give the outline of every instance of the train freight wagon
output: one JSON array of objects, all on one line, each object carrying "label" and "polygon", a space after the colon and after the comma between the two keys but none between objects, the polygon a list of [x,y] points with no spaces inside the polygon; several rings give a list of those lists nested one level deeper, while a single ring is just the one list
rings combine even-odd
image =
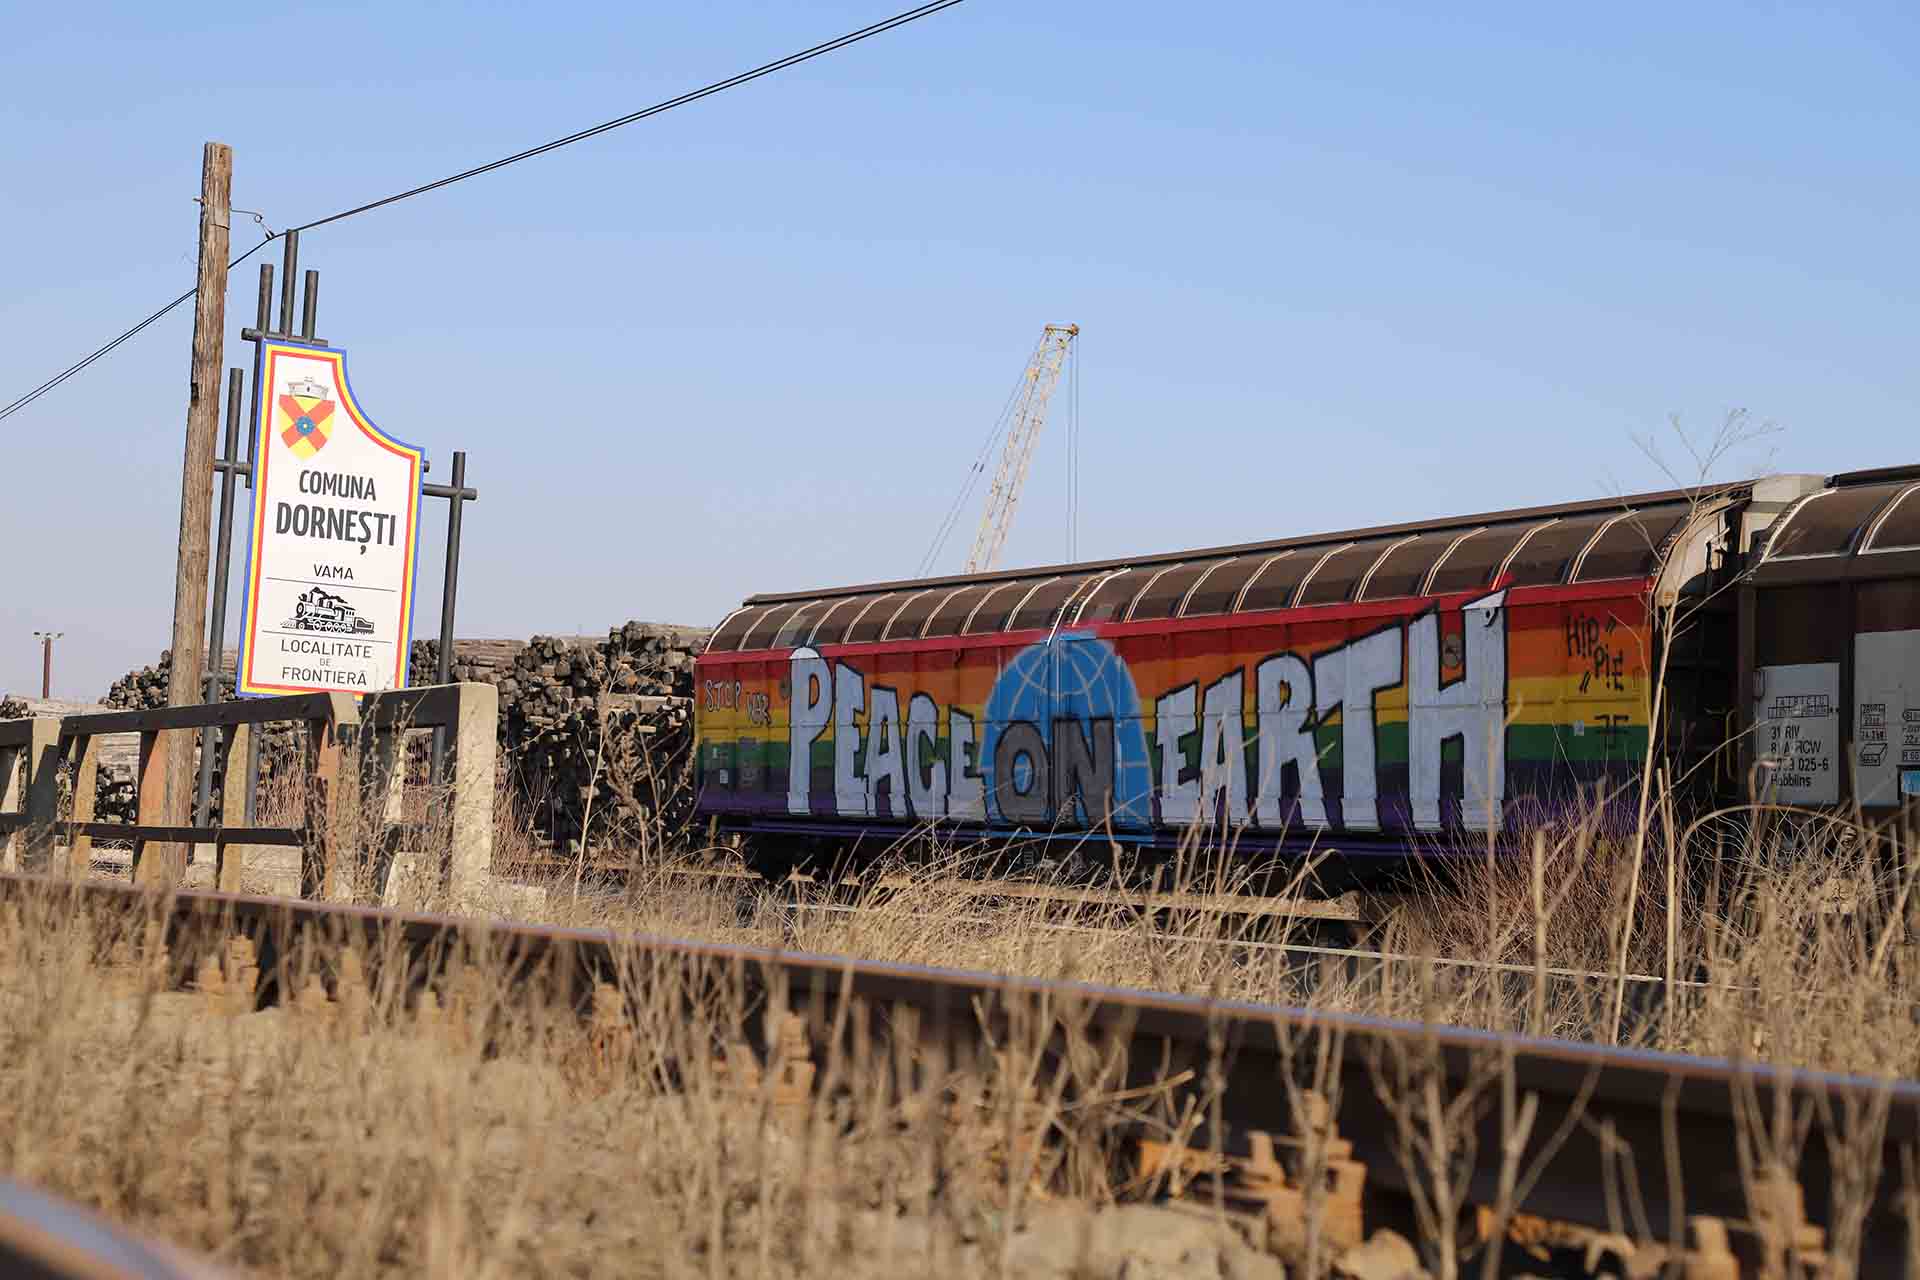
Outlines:
[{"label": "train freight wagon", "polygon": [[1691,802],[1720,802],[1756,786],[1791,804],[1844,804],[1857,765],[1863,802],[1888,807],[1920,790],[1899,752],[1920,749],[1920,508],[1918,468],[1834,477],[1786,476],[1693,494],[1675,491],[1164,555],[750,598],[719,627],[696,669],[699,807],[722,830],[746,835],[755,864],[772,873],[823,847],[878,847],[925,826],[970,836],[1084,844],[1089,831],[1141,850],[1171,850],[1203,823],[1245,855],[1332,846],[1358,857],[1461,848],[1599,803],[1625,819],[1657,726],[1656,753]]}]

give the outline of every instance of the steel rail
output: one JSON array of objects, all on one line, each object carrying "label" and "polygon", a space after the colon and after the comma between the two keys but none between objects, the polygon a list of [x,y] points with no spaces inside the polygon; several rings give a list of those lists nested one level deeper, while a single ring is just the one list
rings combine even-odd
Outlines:
[{"label": "steel rail", "polygon": [[[1384,968],[1393,965],[1430,966],[1436,968],[1458,968],[1511,976],[1541,976],[1558,980],[1624,981],[1639,985],[1667,985],[1665,977],[1634,972],[1618,973],[1449,956],[1386,952],[1371,949],[1291,942],[1243,936],[1204,936],[1156,929],[1146,932],[1128,928],[1027,921],[1022,925],[1044,932],[1137,939],[1192,946],[1231,948],[1322,958],[1369,962]],[[856,915],[876,909],[857,905],[812,902],[791,902],[782,904],[791,911]],[[902,913],[900,918],[986,926],[1002,923],[987,917],[925,912]],[[1672,983],[1677,989],[1756,994],[1759,988],[1678,978]],[[1839,998],[1834,992],[1802,991],[1803,996],[1815,998]],[[1324,917],[1302,917],[1298,924],[1324,923]],[[1158,911],[1194,909],[1165,904],[1152,909]]]},{"label": "steel rail", "polygon": [[[1777,1149],[1804,1194],[1806,1219],[1830,1231],[1847,1206],[1835,1201],[1836,1176],[1865,1162],[1878,1172],[1866,1188],[1859,1275],[1904,1275],[1909,1249],[1902,1171],[1920,1154],[1920,1084],[1241,1002],[650,936],[387,911],[356,906],[198,892],[165,895],[121,884],[0,876],[0,898],[47,891],[166,913],[170,936],[202,949],[239,927],[256,933],[265,1001],[303,933],[402,947],[429,967],[466,946],[491,948],[589,1006],[593,982],[673,973],[729,975],[762,1001],[780,1000],[807,1017],[816,1039],[830,1029],[916,1036],[924,1052],[957,1063],[987,1061],[1021,1016],[1066,1020],[1084,1032],[1127,1044],[1126,1088],[1150,1088],[1183,1072],[1211,1087],[1192,1144],[1244,1154],[1252,1131],[1291,1135],[1297,1128],[1285,1085],[1323,1056],[1333,1124],[1367,1170],[1368,1191],[1408,1195],[1422,1167],[1408,1128],[1427,1124],[1420,1095],[1475,1099],[1459,1111],[1479,1154],[1465,1182],[1469,1203],[1501,1203],[1500,1152],[1521,1135],[1504,1132],[1499,1096],[1507,1087],[1533,1107],[1523,1161],[1539,1160],[1537,1179],[1516,1208],[1542,1217],[1633,1234],[1635,1219],[1652,1239],[1672,1239],[1689,1215],[1751,1222],[1755,1151]],[[1764,1131],[1780,1115],[1808,1125],[1802,1141]],[[850,1005],[895,1016],[842,1017]]]},{"label": "steel rail", "polygon": [[[937,887],[964,898],[1017,901],[1075,910],[1135,913],[1136,920],[1162,916],[1209,916],[1257,921],[1270,930],[1347,929],[1361,934],[1386,924],[1386,917],[1362,894],[1357,905],[1339,900],[1266,899],[1225,894],[1130,893],[1118,890],[1061,890],[1015,882],[977,882],[957,880]],[[1667,987],[1670,981],[1661,975],[1627,971],[1600,971],[1530,963],[1283,940],[1251,934],[1199,935],[1156,927],[1144,934],[1130,925],[1101,926],[1026,919],[1022,925],[1043,932],[1119,938],[1130,934],[1164,943],[1225,948],[1372,964],[1382,969],[1395,965],[1471,971],[1513,977],[1542,977],[1558,981],[1623,982],[1637,986]],[[880,909],[869,904],[805,900],[793,895],[781,901],[784,909],[799,913],[855,915]],[[1676,977],[1671,983],[1672,990],[1758,996],[1763,990],[1755,985]],[[668,871],[674,878],[728,880],[764,886],[766,882],[754,872],[724,869]],[[902,918],[989,927],[1003,923],[986,916],[925,911],[900,913]],[[1806,988],[1795,993],[1805,1001],[1848,999],[1847,993]],[[886,876],[876,883],[879,890],[927,887],[904,877]],[[788,883],[819,883],[795,874]]]},{"label": "steel rail", "polygon": [[[883,874],[871,881],[856,875],[827,882],[801,871],[787,877],[786,884],[818,886],[824,890],[843,891],[921,889],[936,885],[941,892],[969,898],[1019,900],[1066,907],[1109,907],[1156,913],[1187,911],[1246,917],[1341,921],[1362,926],[1384,922],[1365,908],[1384,895],[1363,895],[1355,891],[1326,899],[1289,895],[1264,896],[1227,891],[1194,893],[1153,890],[1138,891],[1087,886],[1064,888],[1043,883],[1008,880],[975,880],[959,877],[935,882],[905,874]],[[675,879],[745,882],[756,887],[768,884],[758,873],[740,867],[668,867],[663,874]]]},{"label": "steel rail", "polygon": [[173,1247],[133,1233],[80,1206],[11,1180],[0,1179],[0,1274],[32,1280],[221,1280],[229,1273]]},{"label": "steel rail", "polygon": [[[1505,977],[1539,977],[1559,982],[1627,983],[1635,986],[1724,995],[1762,996],[1764,989],[1756,985],[1691,978],[1668,978],[1634,971],[1598,971],[1550,965],[1538,966],[1522,961],[1496,961],[1473,958],[1288,941],[1242,935],[1206,936],[1159,929],[1144,932],[1125,925],[1108,927],[1027,920],[1021,926],[1044,932],[1119,939],[1124,938],[1188,946],[1236,949],[1302,957],[1305,963],[1323,959],[1357,962],[1382,971],[1394,966],[1434,969],[1456,969]],[[1005,923],[988,917],[928,912],[904,912],[898,918],[991,927]],[[788,901],[782,907],[793,912],[855,915],[878,909],[859,905]],[[1851,992],[1802,987],[1792,993],[1796,999],[1811,1003],[1852,999]],[[1359,924],[1342,918],[1304,916],[1288,922],[1288,927]],[[1163,904],[1150,908],[1154,912],[1210,909]],[[1908,1006],[1920,1015],[1920,1001],[1907,1001]]]}]

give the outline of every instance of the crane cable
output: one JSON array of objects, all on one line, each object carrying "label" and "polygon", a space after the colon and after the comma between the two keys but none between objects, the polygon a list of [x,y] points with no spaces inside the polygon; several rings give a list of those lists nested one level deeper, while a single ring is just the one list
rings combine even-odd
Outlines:
[{"label": "crane cable", "polygon": [[1076,340],[1068,355],[1070,362],[1067,443],[1068,482],[1067,487],[1067,525],[1068,543],[1067,560],[1070,564],[1078,559],[1077,542],[1080,499],[1080,420],[1079,397],[1081,343]]},{"label": "crane cable", "polygon": [[943,551],[966,505],[978,484],[1002,437],[1010,424],[1012,413],[1026,379],[1026,373],[1024,369],[1011,388],[1001,410],[966,475],[961,486],[921,560],[914,576],[921,577],[927,576]]},{"label": "crane cable", "polygon": [[[807,61],[960,4],[964,0],[930,0],[891,17],[703,87],[499,159],[290,228],[294,231],[304,231],[339,221],[461,182],[691,103]],[[0,409],[0,420],[4,420],[68,380],[195,296],[197,287],[170,302],[79,361]],[[269,237],[228,264],[230,271],[277,236],[270,232]]]}]

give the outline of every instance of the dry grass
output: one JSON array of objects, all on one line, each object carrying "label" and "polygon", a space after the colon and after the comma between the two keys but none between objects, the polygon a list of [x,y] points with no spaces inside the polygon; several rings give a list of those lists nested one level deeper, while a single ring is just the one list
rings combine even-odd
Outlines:
[{"label": "dry grass", "polygon": [[[50,895],[29,899],[0,929],[0,1168],[247,1269],[270,1275],[960,1275],[997,1273],[1002,1253],[1037,1247],[1017,1230],[1032,1188],[1097,1205],[1115,1200],[1110,1130],[1120,1108],[1100,1103],[1098,1063],[1074,1077],[1075,1109],[1060,1106],[1066,1069],[1042,1073],[1037,1052],[1016,1040],[1003,1060],[938,1076],[889,1061],[823,1060],[815,1100],[789,1118],[775,1104],[771,1085],[740,1086],[741,1046],[763,1016],[729,973],[635,975],[634,1037],[598,1042],[573,1014],[509,984],[502,968],[479,956],[445,985],[446,1011],[423,1019],[418,994],[376,981],[362,1028],[339,1009],[210,1013],[208,998],[100,964],[117,943],[142,936],[140,921]],[[1003,1139],[1036,1129],[1052,1137],[1043,1148]],[[338,956],[317,951],[296,963],[338,966]]]},{"label": "dry grass", "polygon": [[[1213,1224],[1198,1270],[1130,1265],[1112,1239],[1167,1237],[1168,1221],[1126,1219],[1155,1187],[1134,1180],[1120,1135],[1124,1126],[1177,1142],[1207,1104],[1208,1080],[1189,1078],[1152,1097],[1117,1097],[1112,1057],[1067,1026],[1062,1055],[1041,1056],[1036,1035],[937,1079],[900,1073],[897,1062],[827,1059],[803,1114],[781,1119],[768,1084],[743,1091],[732,1068],[765,1013],[719,970],[685,981],[644,974],[632,1041],[608,1053],[573,1016],[512,988],[484,956],[442,989],[449,1011],[422,1024],[417,994],[376,983],[366,1034],[298,1008],[212,1017],[202,996],[100,979],[100,961],[139,924],[46,897],[0,922],[0,1155],[6,1171],[262,1275],[589,1275],[749,1275],[1245,1275],[1259,1261]],[[690,855],[653,857],[623,885],[549,884],[544,915],[561,922],[1590,1037],[1610,1035],[1613,960],[1623,944],[1629,972],[1664,968],[1667,900],[1656,892],[1625,943],[1609,930],[1627,888],[1629,853],[1572,831],[1423,890],[1377,941],[1413,958],[1386,966],[1316,967],[1267,945],[1290,929],[1204,908],[1150,926],[1140,914],[1088,898],[1072,913],[1038,902],[987,906],[956,888],[952,863],[924,867],[836,912],[800,908],[759,888],[680,875]],[[1671,1047],[1889,1075],[1915,1075],[1911,844],[1852,841],[1848,855],[1809,856],[1803,831],[1777,823],[1688,879],[1673,933],[1687,987],[1667,1003],[1628,999],[1627,1038]],[[1501,1103],[1501,1064],[1435,1092],[1417,1049],[1380,1067],[1384,1090],[1407,1101],[1401,1144],[1425,1201],[1417,1241],[1429,1274],[1452,1277],[1493,1265],[1444,1226],[1460,1211],[1459,1161],[1476,1158],[1462,1119]],[[1288,1245],[1295,1274],[1329,1275],[1341,1251],[1311,1228]],[[1757,1112],[1742,1131],[1761,1159],[1781,1138]],[[1543,1140],[1537,1133],[1513,1148],[1514,1182]],[[1593,969],[1586,979],[1547,979],[1554,967]],[[1505,963],[1508,969],[1448,966],[1447,957]],[[1232,888],[1217,871],[1187,890]],[[1874,1116],[1843,1126],[1871,1135]]]},{"label": "dry grass", "polygon": [[[1762,813],[1736,830],[1728,823],[1648,841],[1631,931],[1625,928],[1634,861],[1626,844],[1595,838],[1596,823],[1540,833],[1521,847],[1461,855],[1446,872],[1394,897],[1392,912],[1361,941],[1391,961],[1322,956],[1315,921],[1304,915],[1259,917],[1203,905],[1154,916],[1089,892],[1073,904],[983,899],[968,887],[966,853],[903,848],[849,898],[808,886],[776,893],[753,882],[704,877],[716,850],[654,856],[613,882],[548,881],[544,897],[516,905],[550,922],[1355,1012],[1876,1075],[1920,1077],[1919,848],[1911,834],[1855,822]],[[1161,877],[1161,890],[1197,895],[1233,894],[1247,877],[1190,854]],[[1676,861],[1675,897],[1665,892],[1667,860]]]},{"label": "dry grass", "polygon": [[[0,930],[0,1144],[6,1171],[264,1275],[594,1274],[685,1275],[1122,1275],[1123,1256],[1071,1223],[1158,1189],[1134,1181],[1118,1135],[1126,1125],[1178,1142],[1207,1102],[1207,1080],[1190,1078],[1151,1098],[1114,1097],[1112,1058],[1068,1029],[1059,1058],[1020,1049],[935,1080],[902,1077],[889,1062],[830,1060],[801,1120],[778,1121],[768,1087],[742,1093],[726,1069],[765,1016],[723,972],[688,984],[641,981],[634,1040],[610,1068],[575,1017],[517,993],[482,957],[447,991],[449,1027],[423,1027],[411,992],[377,989],[369,1035],[293,1009],[210,1018],[200,997],[100,982],[98,962],[134,925],[47,899]],[[1601,1040],[1615,1037],[1616,973],[1674,973],[1686,982],[1664,1001],[1628,983],[1622,1041],[1884,1075],[1915,1076],[1914,843],[1882,831],[1766,820],[1647,842],[1633,929],[1620,928],[1636,862],[1583,827],[1550,833],[1415,891],[1373,941],[1403,959],[1388,964],[1311,962],[1275,946],[1306,927],[1202,906],[1155,920],[1087,893],[1077,905],[979,900],[958,885],[965,851],[901,849],[899,877],[848,902],[792,901],[751,884],[685,875],[712,851],[652,848],[617,885],[561,874],[536,898],[502,899],[493,910],[571,924],[1374,1013]],[[1404,1154],[1427,1198],[1418,1245],[1431,1274],[1456,1277],[1480,1266],[1448,1230],[1463,1184],[1439,1174],[1473,1155],[1456,1120],[1499,1102],[1500,1068],[1436,1093],[1417,1054],[1382,1066],[1384,1087],[1406,1099]],[[1238,886],[1195,840],[1163,888],[1218,893]],[[1327,1275],[1339,1253],[1312,1229],[1292,1244],[1295,1274]],[[1757,1113],[1742,1131],[1760,1155],[1785,1140]],[[527,847],[503,798],[501,865]],[[1216,1238],[1205,1270],[1167,1273],[1228,1275],[1232,1237]],[[445,906],[418,880],[397,889],[403,906]],[[1673,899],[1664,893],[1666,857],[1678,856]]]},{"label": "dry grass", "polygon": [[[378,990],[367,1034],[292,1009],[210,1018],[198,996],[100,982],[98,962],[135,924],[45,899],[0,926],[0,1169],[263,1275],[590,1275],[736,1275],[1257,1275],[1235,1236],[1216,1234],[1191,1268],[1132,1269],[1112,1238],[1169,1236],[1170,1226],[1131,1202],[1163,1188],[1135,1180],[1118,1135],[1126,1128],[1178,1143],[1207,1104],[1207,1079],[1187,1079],[1152,1097],[1116,1097],[1113,1059],[1067,1026],[1057,1058],[1027,1046],[935,1079],[902,1076],[893,1062],[829,1060],[802,1117],[778,1119],[769,1086],[743,1092],[728,1068],[765,1016],[723,972],[686,983],[637,982],[636,1037],[611,1063],[574,1017],[515,991],[483,957],[449,990],[444,1025],[422,1024],[414,992]],[[1412,891],[1369,941],[1393,961],[1336,960],[1284,949],[1314,940],[1309,922],[1202,906],[1154,917],[1088,892],[1075,904],[980,899],[961,884],[975,854],[923,838],[892,851],[892,877],[846,900],[688,874],[735,855],[653,838],[619,854],[629,871],[615,882],[551,870],[532,896],[504,884],[497,900],[451,905],[417,872],[389,886],[399,906],[470,909],[566,924],[1342,1010],[1901,1077],[1920,1075],[1917,843],[1910,832],[1756,810],[1690,829],[1655,821],[1637,842],[1600,839],[1597,819],[1460,855],[1450,875]],[[1464,1118],[1503,1106],[1520,1141],[1498,1153],[1513,1184],[1526,1182],[1527,1120],[1496,1060],[1471,1081],[1438,1084],[1417,1051],[1379,1068],[1385,1094],[1401,1099],[1401,1163],[1419,1191],[1419,1249],[1431,1275],[1493,1274],[1493,1253],[1463,1251],[1449,1224],[1461,1208],[1460,1162],[1476,1158]],[[1247,877],[1230,839],[1198,833],[1160,876],[1164,891],[1231,895]],[[497,802],[496,869],[510,872],[538,853],[504,786]],[[1286,1245],[1295,1275],[1329,1275],[1338,1257],[1314,1206],[1302,1235]],[[1740,1132],[1757,1166],[1801,1140],[1755,1106]],[[298,820],[298,787],[280,783],[262,799],[263,821]],[[1859,1205],[1884,1169],[1841,1163]],[[350,893],[371,896],[365,865],[346,869]],[[1865,1143],[1884,1115],[1838,1125]],[[286,891],[288,866],[249,887]],[[408,817],[435,812],[432,796],[412,795]],[[377,845],[371,817],[352,847]],[[1668,993],[1638,977],[1674,975]]]}]

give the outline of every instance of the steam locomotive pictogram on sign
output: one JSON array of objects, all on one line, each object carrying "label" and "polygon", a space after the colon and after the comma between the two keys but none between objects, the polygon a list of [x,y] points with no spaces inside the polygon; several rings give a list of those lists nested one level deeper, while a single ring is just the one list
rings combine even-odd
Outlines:
[{"label": "steam locomotive pictogram on sign", "polygon": [[362,635],[371,634],[375,628],[371,621],[358,615],[357,611],[343,598],[318,587],[314,587],[301,594],[296,603],[294,613],[283,625],[289,629],[328,633]]}]

